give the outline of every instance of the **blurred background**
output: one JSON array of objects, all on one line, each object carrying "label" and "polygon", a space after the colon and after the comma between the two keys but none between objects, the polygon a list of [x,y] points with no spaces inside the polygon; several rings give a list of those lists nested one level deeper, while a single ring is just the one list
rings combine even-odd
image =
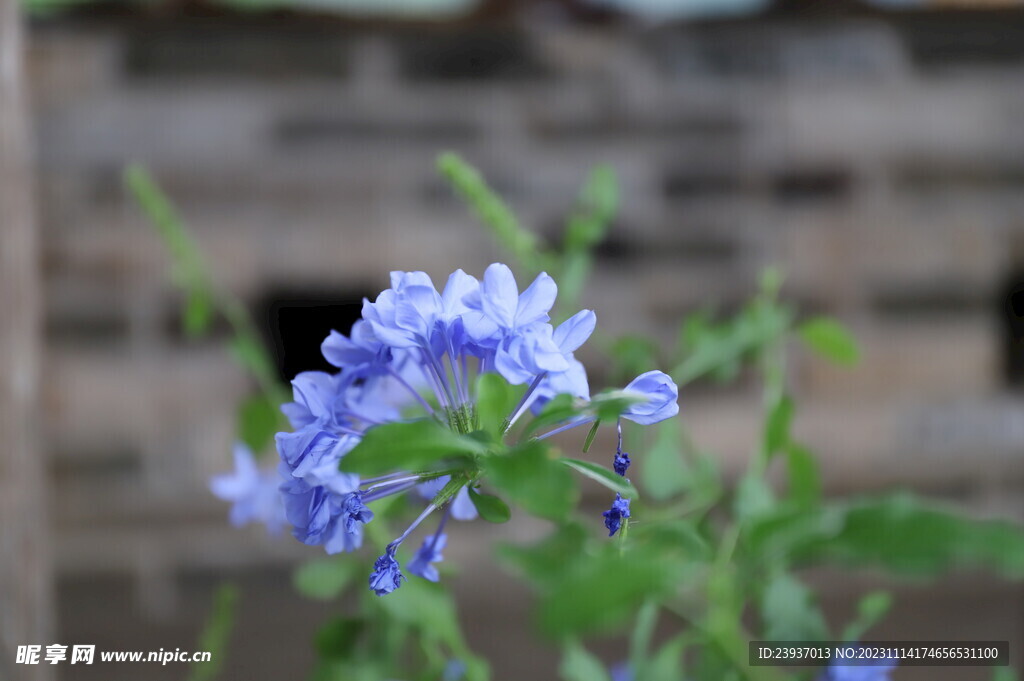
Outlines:
[{"label": "blurred background", "polygon": [[[208,493],[208,476],[229,468],[236,404],[252,387],[223,351],[218,334],[199,342],[186,339],[164,249],[121,183],[125,163],[143,162],[174,200],[210,259],[217,282],[245,299],[279,358],[282,379],[320,366],[319,343],[331,327],[347,332],[363,298],[386,288],[389,269],[425,269],[438,281],[459,266],[474,274],[502,256],[433,169],[437,151],[453,149],[478,166],[532,229],[555,240],[589,167],[611,163],[621,183],[621,208],[583,298],[608,334],[647,333],[672,344],[682,315],[706,307],[728,312],[754,293],[761,268],[778,264],[788,275],[783,295],[806,312],[828,312],[850,325],[862,342],[863,363],[852,371],[794,354],[790,377],[800,409],[795,432],[818,451],[830,493],[906,488],[949,499],[980,515],[1024,519],[1024,349],[1014,342],[1004,299],[1024,278],[1024,14],[1016,3],[907,0],[261,0],[112,2],[26,0],[26,57],[42,274],[41,443],[47,491],[39,491],[53,560],[54,642],[91,643],[108,650],[193,649],[216,584],[229,577],[243,588],[240,616],[224,679],[302,679],[313,666],[312,632],[343,605],[305,602],[290,589],[291,568],[320,549],[228,526],[226,506]],[[463,565],[455,586],[471,645],[492,658],[496,680],[554,679],[558,653],[530,634],[526,590],[492,563],[490,541],[532,536],[539,528],[516,521],[500,528],[463,525],[447,553]],[[895,611],[875,639],[1009,639],[1016,651],[1024,641],[1024,589],[979,574],[931,585],[897,583]],[[700,443],[735,473],[746,459],[759,427],[757,386],[742,381],[731,386],[694,385],[681,394],[682,416]],[[57,665],[57,679],[183,679],[184,665]],[[828,612],[844,614],[877,577],[820,574]],[[982,669],[901,669],[896,679],[983,679]]]}]

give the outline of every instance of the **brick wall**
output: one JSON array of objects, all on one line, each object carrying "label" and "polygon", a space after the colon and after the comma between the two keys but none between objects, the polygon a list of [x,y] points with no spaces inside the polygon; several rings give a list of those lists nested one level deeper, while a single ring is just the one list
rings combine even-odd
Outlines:
[{"label": "brick wall", "polygon": [[[1009,343],[999,308],[1006,288],[1024,273],[1024,16],[931,14],[732,22],[653,29],[574,26],[355,28],[309,21],[87,19],[41,22],[34,28],[31,58],[46,284],[46,400],[58,568],[71,585],[96,574],[130,574],[145,617],[173,617],[188,570],[222,571],[258,564],[281,570],[309,550],[225,527],[225,508],[205,491],[205,478],[227,466],[234,403],[249,387],[214,342],[185,342],[176,326],[178,299],[168,285],[165,254],[119,185],[121,167],[135,159],[146,163],[177,202],[215,266],[216,277],[267,316],[267,302],[305,290],[352,301],[384,288],[388,269],[423,269],[439,277],[458,267],[477,273],[500,255],[432,172],[435,153],[454,148],[479,166],[529,224],[553,239],[588,166],[600,161],[615,164],[624,203],[584,299],[610,333],[644,330],[669,343],[681,315],[712,302],[728,310],[749,295],[763,265],[781,264],[788,274],[786,293],[806,310],[833,313],[851,325],[863,342],[863,364],[855,370],[832,369],[804,355],[794,355],[791,374],[802,408],[795,428],[820,452],[829,487],[838,492],[906,485],[962,501],[977,511],[1022,517],[1024,403],[1006,366]],[[756,394],[742,388],[684,392],[682,408],[697,438],[736,470],[756,434]],[[996,591],[989,621],[1019,623],[1018,606]]]}]

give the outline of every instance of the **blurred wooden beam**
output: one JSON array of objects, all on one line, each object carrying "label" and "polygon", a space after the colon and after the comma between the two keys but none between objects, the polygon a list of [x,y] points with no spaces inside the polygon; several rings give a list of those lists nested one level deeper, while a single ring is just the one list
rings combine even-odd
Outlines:
[{"label": "blurred wooden beam", "polygon": [[26,90],[23,78],[23,44],[17,0],[0,0],[0,645],[0,678],[36,681],[52,678],[51,665],[15,665],[17,645],[58,643],[51,639],[51,575],[46,545],[48,530],[44,464],[36,439],[41,304]]}]

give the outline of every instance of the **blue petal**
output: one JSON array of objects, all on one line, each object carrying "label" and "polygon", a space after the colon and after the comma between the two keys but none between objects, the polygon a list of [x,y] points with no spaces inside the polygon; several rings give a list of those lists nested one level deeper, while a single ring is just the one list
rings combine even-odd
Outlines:
[{"label": "blue petal", "polygon": [[554,303],[557,296],[557,286],[553,279],[546,273],[542,272],[534,281],[519,297],[513,325],[517,327],[529,325],[539,321],[547,321],[549,312]]}]

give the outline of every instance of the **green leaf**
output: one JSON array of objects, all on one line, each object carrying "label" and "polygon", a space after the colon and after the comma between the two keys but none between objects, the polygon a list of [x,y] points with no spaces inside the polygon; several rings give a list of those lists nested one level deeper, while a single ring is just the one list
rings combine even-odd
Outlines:
[{"label": "green leaf", "polygon": [[818,503],[821,497],[821,488],[820,475],[817,461],[811,452],[799,445],[791,443],[786,450],[787,466],[789,486],[788,490],[790,499],[797,504],[803,506],[812,506]]},{"label": "green leaf", "polygon": [[500,440],[507,422],[516,406],[525,388],[512,386],[502,377],[496,373],[484,373],[478,377],[476,385],[476,412],[481,429],[491,434],[496,440]]},{"label": "green leaf", "polygon": [[345,660],[350,657],[361,636],[366,629],[367,623],[365,619],[342,617],[337,617],[329,621],[318,630],[315,637],[315,647],[320,657],[328,660],[332,659]]},{"label": "green leaf", "polygon": [[508,506],[499,498],[495,496],[479,494],[470,486],[468,488],[469,496],[480,515],[485,521],[498,524],[507,522],[510,518],[511,512]]},{"label": "green leaf", "polygon": [[489,228],[496,242],[502,247],[512,253],[520,266],[535,273],[551,268],[549,259],[539,247],[537,236],[522,228],[516,216],[500,196],[493,192],[479,172],[456,154],[448,152],[438,156],[437,165],[439,172],[470,207],[483,225]]},{"label": "green leaf", "polygon": [[827,561],[858,565],[875,565],[897,573],[935,576],[953,569],[988,569],[1011,578],[1024,577],[1024,530],[1016,524],[998,520],[974,520],[916,499],[909,495],[897,495],[880,499],[859,501],[839,507],[843,520],[841,529],[833,535],[807,541],[799,551],[800,558],[809,561]]},{"label": "green leaf", "polygon": [[564,646],[563,655],[559,669],[559,673],[564,681],[610,681],[610,676],[603,663],[575,640],[571,640]]},{"label": "green leaf", "polygon": [[846,327],[835,320],[823,317],[818,317],[805,322],[799,326],[798,333],[805,344],[814,351],[837,364],[848,365],[856,364],[860,358],[856,340]]},{"label": "green leaf", "polygon": [[789,573],[779,572],[769,582],[764,590],[761,601],[761,611],[764,639],[783,641],[812,641],[828,639],[828,631],[823,615],[815,602],[811,591]]},{"label": "green leaf", "polygon": [[782,396],[774,405],[766,421],[763,439],[764,452],[769,459],[786,447],[790,440],[790,429],[794,413],[794,405],[792,399],[787,396]]},{"label": "green leaf", "polygon": [[1015,670],[1011,667],[1007,666],[1008,667],[994,667],[992,674],[991,681],[1018,681],[1019,678]]},{"label": "green leaf", "polygon": [[508,499],[534,515],[556,520],[564,518],[574,506],[579,494],[572,477],[565,467],[551,457],[551,450],[543,442],[532,441],[508,451],[507,455],[489,457],[484,461],[485,471],[489,482]]},{"label": "green leaf", "polygon": [[472,437],[460,435],[431,420],[419,420],[408,422],[390,423],[370,428],[356,447],[341,459],[341,470],[367,475],[379,475],[397,470],[420,471],[444,461],[455,467],[466,467],[471,464],[472,457],[486,453],[486,445]]},{"label": "green leaf", "polygon": [[210,614],[199,638],[197,649],[211,652],[211,661],[195,662],[190,666],[188,681],[211,681],[218,676],[227,657],[227,649],[236,618],[237,605],[239,598],[239,589],[231,583],[222,583],[215,592]]},{"label": "green leaf", "polygon": [[646,548],[636,547],[623,554],[614,546],[605,543],[605,550],[577,564],[575,569],[554,587],[550,595],[544,599],[539,612],[540,623],[545,632],[555,637],[618,628],[645,599],[662,597],[677,586],[684,575],[682,563]]},{"label": "green leaf", "polygon": [[595,416],[598,420],[611,421],[618,419],[620,415],[634,405],[645,401],[646,398],[640,397],[623,390],[605,390],[592,397],[587,411]]},{"label": "green leaf", "polygon": [[743,476],[737,487],[734,507],[737,517],[744,520],[749,520],[769,513],[775,507],[775,497],[767,482],[758,476],[749,474]]},{"label": "green leaf", "polygon": [[601,424],[599,420],[593,423],[585,439],[583,450],[584,453],[590,452],[589,451],[595,438]]},{"label": "green leaf", "polygon": [[678,681],[684,677],[682,670],[683,654],[691,637],[689,633],[684,632],[665,643],[650,659],[645,661],[636,677],[648,681]]},{"label": "green leaf", "polygon": [[246,399],[239,404],[237,415],[237,438],[247,445],[257,456],[273,442],[274,435],[278,429],[278,408],[263,395],[256,395]]},{"label": "green leaf", "polygon": [[860,640],[866,632],[878,623],[890,610],[892,603],[892,598],[889,593],[882,591],[876,591],[866,595],[860,599],[856,618],[843,631],[842,638],[843,642]]},{"label": "green leaf", "polygon": [[189,293],[186,301],[182,319],[184,330],[187,336],[194,338],[202,335],[208,329],[213,317],[214,309],[209,292],[204,288],[196,288]]},{"label": "green leaf", "polygon": [[560,458],[560,462],[590,479],[623,496],[635,497],[639,494],[636,489],[627,479],[604,467],[591,462],[569,458]]},{"label": "green leaf", "polygon": [[321,600],[332,600],[338,597],[352,581],[361,565],[357,562],[327,558],[308,561],[300,566],[292,573],[292,582],[295,589],[302,595],[312,599]]},{"label": "green leaf", "polygon": [[519,572],[528,579],[543,588],[547,588],[563,579],[565,573],[572,570],[576,561],[585,560],[586,529],[577,523],[562,524],[550,535],[532,545],[504,544],[498,547],[497,554],[498,558]]},{"label": "green leaf", "polygon": [[545,428],[564,423],[586,411],[586,404],[568,394],[562,394],[556,396],[544,405],[540,413],[528,424],[523,433],[524,438],[528,437]]},{"label": "green leaf", "polygon": [[614,171],[610,166],[600,165],[592,169],[578,199],[576,209],[568,220],[564,240],[565,250],[576,251],[589,249],[599,243],[604,237],[617,209],[618,199],[618,188]]},{"label": "green leaf", "polygon": [[624,381],[657,367],[658,363],[658,345],[646,337],[634,335],[625,335],[616,339],[610,349],[613,362],[613,376]]},{"label": "green leaf", "polygon": [[684,491],[690,474],[682,457],[682,435],[679,419],[669,419],[658,424],[658,437],[652,449],[648,451],[641,462],[640,475],[644,489],[655,500],[664,501]]}]

